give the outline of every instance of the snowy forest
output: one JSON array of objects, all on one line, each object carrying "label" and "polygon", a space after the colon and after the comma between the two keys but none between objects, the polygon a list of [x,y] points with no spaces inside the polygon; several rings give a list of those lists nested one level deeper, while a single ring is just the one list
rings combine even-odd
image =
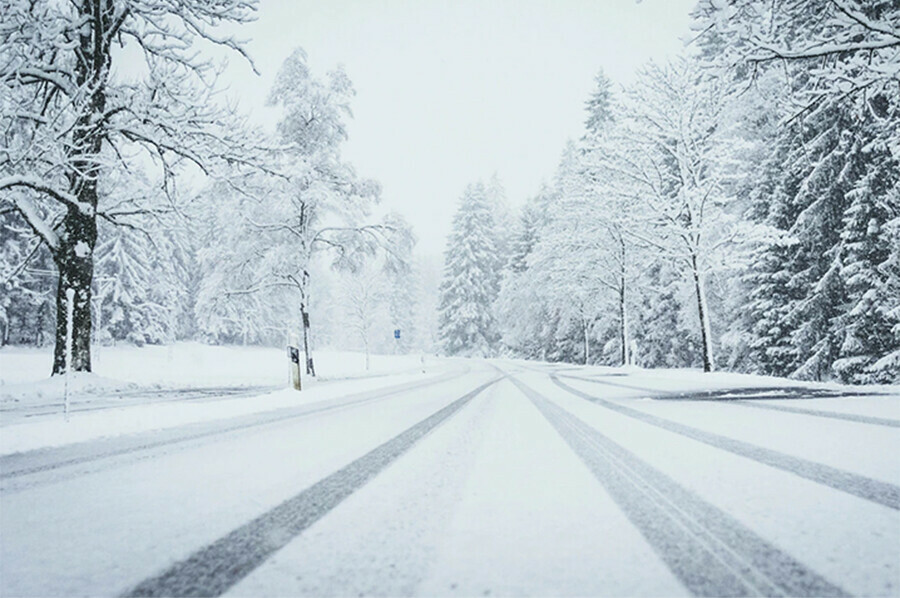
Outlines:
[{"label": "snowy forest", "polygon": [[[317,79],[300,48],[285,59],[267,99],[282,114],[273,133],[259,132],[221,96],[216,86],[221,50],[250,61],[239,43],[221,30],[252,20],[256,2],[86,0],[74,3],[12,1],[0,5],[0,127],[3,133],[0,161],[2,294],[0,316],[2,344],[54,345],[54,374],[65,369],[68,293],[72,294],[72,368],[89,372],[92,343],[162,344],[190,338],[212,343],[283,344],[291,331],[301,331],[309,373],[314,373],[312,342],[345,344],[385,351],[407,350],[433,333],[426,315],[416,309],[420,285],[437,286],[436,277],[421,271],[411,253],[415,238],[402,217],[380,210],[380,185],[359,175],[341,155],[354,88],[341,68]],[[378,317],[407,332],[399,342],[371,335],[371,326]]]},{"label": "snowy forest", "polygon": [[512,216],[497,181],[473,184],[463,192],[447,249],[440,308],[442,346],[449,354],[488,355],[507,353],[533,359],[590,364],[721,369],[813,380],[835,379],[850,383],[886,383],[900,379],[900,9],[890,0],[804,0],[786,3],[757,0],[702,0],[693,13],[693,32],[685,55],[645,67],[632,85],[617,89],[601,71],[587,104],[583,134],[564,148],[554,178]]},{"label": "snowy forest", "polygon": [[433,352],[462,356],[508,356],[575,363],[716,369],[862,384],[900,380],[900,8],[894,0],[699,0],[692,16],[693,28],[682,55],[645,66],[631,85],[616,86],[600,71],[586,105],[584,131],[561,150],[555,176],[526,201],[507,197],[500,178],[472,182],[461,193],[446,250],[443,275],[415,252],[416,235],[402,216],[384,209],[379,182],[360,175],[342,153],[355,90],[341,67],[317,77],[301,48],[286,56],[267,99],[281,114],[272,132],[253,125],[229,102],[216,83],[222,57],[253,62],[234,32],[253,18],[256,2],[189,0],[0,0],[0,343],[54,347],[53,373],[66,370],[66,337],[72,337],[71,368],[90,372],[92,344],[162,344],[182,340],[281,346],[294,333],[314,374],[314,347],[339,346],[374,352]]}]

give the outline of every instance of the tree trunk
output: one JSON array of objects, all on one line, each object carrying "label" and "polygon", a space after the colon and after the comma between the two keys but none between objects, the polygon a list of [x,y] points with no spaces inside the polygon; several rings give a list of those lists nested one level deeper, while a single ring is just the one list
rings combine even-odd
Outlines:
[{"label": "tree trunk", "polygon": [[584,365],[588,365],[590,354],[589,347],[590,343],[589,334],[589,327],[587,319],[583,317],[582,320],[584,343]]},{"label": "tree trunk", "polygon": [[72,333],[72,367],[74,371],[91,371],[91,303],[93,268],[93,253],[97,238],[96,210],[98,205],[98,180],[100,173],[100,159],[105,131],[103,125],[107,102],[106,87],[111,63],[110,44],[110,32],[113,27],[114,6],[112,0],[82,0],[78,9],[84,22],[78,40],[77,61],[75,65],[76,81],[80,89],[89,90],[90,96],[79,108],[72,135],[71,168],[67,174],[70,193],[75,196],[82,207],[69,206],[63,221],[59,247],[54,252],[53,258],[58,270],[57,299],[57,319],[53,366],[53,375],[62,373],[66,370],[67,289],[74,289]]},{"label": "tree trunk", "polygon": [[66,368],[67,304],[66,290],[70,288],[74,290],[72,333],[72,355],[71,364],[73,371],[91,372],[91,303],[93,268],[92,250],[96,240],[96,221],[76,210],[71,209],[65,221],[66,239],[58,251],[55,259],[59,275],[57,289],[56,309],[57,313],[53,365],[53,374],[63,374]]},{"label": "tree trunk", "polygon": [[368,336],[366,335],[364,339],[365,361],[365,370],[368,372],[370,368],[370,358],[369,347]]},{"label": "tree trunk", "polygon": [[301,310],[303,335],[303,345],[306,362],[306,372],[308,375],[315,376],[315,371],[313,359],[311,351],[310,332],[310,323],[309,316],[305,304],[301,304]]},{"label": "tree trunk", "polygon": [[620,325],[621,357],[622,366],[626,366],[630,364],[630,349],[629,345],[630,341],[628,333],[628,318],[626,300],[626,290],[624,277],[620,280],[619,297]]},{"label": "tree trunk", "polygon": [[712,346],[711,330],[708,309],[702,277],[697,267],[696,257],[692,255],[692,272],[697,300],[698,312],[700,323],[703,354],[703,366],[704,372],[711,372],[714,368],[714,362]]}]

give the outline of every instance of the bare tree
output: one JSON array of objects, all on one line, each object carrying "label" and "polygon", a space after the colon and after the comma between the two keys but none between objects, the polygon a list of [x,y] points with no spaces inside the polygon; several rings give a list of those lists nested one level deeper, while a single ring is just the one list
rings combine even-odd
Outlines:
[{"label": "bare tree", "polygon": [[362,344],[365,355],[365,370],[370,370],[370,355],[373,328],[379,320],[386,322],[390,319],[385,312],[388,298],[388,291],[383,272],[377,270],[371,267],[366,267],[355,273],[345,276],[342,285],[342,297],[349,324],[355,331]]}]

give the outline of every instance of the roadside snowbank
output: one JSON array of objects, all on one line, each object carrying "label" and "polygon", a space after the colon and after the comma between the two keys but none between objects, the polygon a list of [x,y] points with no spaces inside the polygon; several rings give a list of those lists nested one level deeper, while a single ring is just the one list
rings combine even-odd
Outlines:
[{"label": "roadside snowbank", "polygon": [[132,434],[215,420],[221,420],[308,404],[376,390],[394,385],[427,381],[441,374],[433,369],[428,374],[416,373],[399,374],[321,384],[299,392],[289,388],[257,396],[220,399],[200,402],[188,401],[142,404],[88,411],[74,411],[67,422],[61,413],[33,421],[3,426],[0,435],[0,455],[70,444],[102,438]]},{"label": "roadside snowbank", "polygon": [[[561,363],[545,363],[516,360],[507,360],[508,363],[518,364],[528,369],[534,369],[563,377],[567,376],[593,378],[614,385],[619,382],[626,388],[631,388],[640,394],[641,389],[672,393],[700,393],[738,389],[772,389],[774,395],[777,389],[789,390],[801,388],[837,392],[848,395],[855,394],[864,395],[874,393],[879,394],[900,395],[900,385],[848,385],[835,382],[813,382],[770,376],[719,371],[705,373],[699,369],[682,368],[674,369],[647,369],[636,366],[618,367],[573,365]],[[733,398],[726,392],[716,398]]]},{"label": "roadside snowbank", "polygon": [[[191,342],[162,346],[133,346],[97,347],[94,351],[93,373],[73,375],[70,381],[70,394],[114,394],[118,391],[176,388],[278,386],[288,384],[288,362],[284,351],[272,348],[232,346],[213,346]],[[52,361],[51,348],[3,347],[0,351],[0,404],[62,401],[65,382],[63,377],[49,377]],[[315,353],[318,382],[416,371],[421,368],[421,356],[371,355],[371,370],[365,370],[364,354],[344,351],[323,350]]]}]

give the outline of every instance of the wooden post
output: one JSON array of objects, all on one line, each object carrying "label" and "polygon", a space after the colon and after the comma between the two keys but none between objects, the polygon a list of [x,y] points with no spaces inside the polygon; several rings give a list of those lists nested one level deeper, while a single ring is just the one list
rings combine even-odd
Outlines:
[{"label": "wooden post", "polygon": [[300,357],[300,352],[298,347],[293,346],[289,346],[288,351],[290,362],[293,388],[298,391],[302,389],[301,386]]},{"label": "wooden post", "polygon": [[70,401],[69,393],[70,393],[69,387],[70,373],[72,366],[73,338],[73,327],[74,307],[75,291],[71,288],[66,288],[66,322],[65,355],[65,370],[64,393],[64,415],[67,422],[69,421]]}]

